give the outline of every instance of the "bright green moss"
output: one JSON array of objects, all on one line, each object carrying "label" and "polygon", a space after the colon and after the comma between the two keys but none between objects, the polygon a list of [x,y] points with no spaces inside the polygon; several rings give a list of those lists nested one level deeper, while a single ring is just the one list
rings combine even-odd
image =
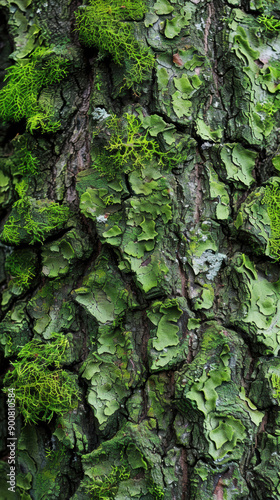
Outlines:
[{"label": "bright green moss", "polygon": [[22,250],[16,250],[6,258],[5,267],[6,271],[11,275],[13,281],[19,288],[24,289],[28,287],[34,278],[36,270],[35,255],[27,249]]},{"label": "bright green moss", "polygon": [[147,139],[148,132],[141,133],[141,122],[133,115],[126,113],[123,118],[119,118],[115,115],[110,116],[106,121],[106,130],[110,138],[103,148],[103,152],[98,156],[94,164],[95,168],[110,178],[114,177],[118,174],[123,172],[127,173],[149,163],[154,157],[158,157],[158,163],[162,165],[162,154],[156,141]]},{"label": "bright green moss", "polygon": [[275,32],[275,31],[278,32],[280,31],[280,20],[275,18],[274,16],[270,16],[262,15],[257,18],[258,22],[264,27],[266,31]]},{"label": "bright green moss", "polygon": [[124,2],[123,0],[90,0],[88,7],[82,6],[76,14],[77,26],[81,43],[87,46],[94,46],[104,53],[109,52],[112,56],[115,63],[121,65],[127,60],[131,63],[126,77],[124,86],[130,88],[135,83],[141,83],[146,77],[153,67],[154,63],[154,58],[150,50],[141,44],[135,39],[133,31],[133,25],[127,21],[137,20],[142,19],[146,10],[145,3],[141,0],[128,0]]},{"label": "bright green moss", "polygon": [[274,390],[273,397],[278,400],[279,403],[280,399],[280,377],[275,373],[273,373],[271,377],[271,380],[272,386]]},{"label": "bright green moss", "polygon": [[15,396],[17,408],[22,415],[26,423],[36,423],[40,421],[50,421],[54,414],[62,415],[76,407],[78,402],[78,389],[74,381],[73,377],[64,370],[60,369],[61,364],[65,358],[66,350],[69,345],[68,341],[63,334],[57,333],[53,333],[51,342],[45,344],[39,340],[33,340],[29,342],[20,350],[17,361],[11,363],[13,367],[13,371],[9,371],[5,376],[4,381],[4,392],[8,392],[8,388],[13,388]]},{"label": "bright green moss", "polygon": [[160,500],[164,498],[164,492],[161,486],[156,485],[153,480],[150,481],[150,485],[148,488],[149,493],[151,494],[154,500]]},{"label": "bright green moss", "polygon": [[6,243],[8,243],[13,245],[17,245],[20,243],[20,239],[18,227],[19,219],[15,219],[15,217],[14,216],[10,216],[8,221],[5,223],[1,237],[2,240]]},{"label": "bright green moss", "polygon": [[128,466],[124,465],[119,466],[112,466],[112,470],[110,474],[100,477],[95,477],[94,482],[87,487],[87,491],[92,494],[94,499],[99,500],[105,500],[114,499],[117,493],[118,489],[119,483],[130,478],[130,472]]},{"label": "bright green moss", "polygon": [[267,208],[267,212],[269,216],[271,229],[271,236],[269,241],[270,249],[270,254],[278,260],[280,259],[280,187],[275,185],[267,185],[265,191],[265,193],[263,198],[262,203],[266,204]]},{"label": "bright green moss", "polygon": [[69,207],[62,206],[55,202],[42,204],[38,208],[26,195],[26,188],[28,187],[24,180],[16,186],[18,186],[17,190],[20,198],[13,204],[13,209],[16,209],[17,219],[12,214],[6,223],[5,223],[1,237],[4,242],[14,245],[18,245],[21,241],[21,239],[28,239],[30,244],[33,244],[37,242],[42,243],[55,229],[60,228],[66,223],[70,216],[70,212]]},{"label": "bright green moss", "polygon": [[14,155],[17,167],[18,167],[18,172],[25,177],[33,176],[37,174],[40,163],[39,159],[36,156],[32,150],[31,152],[28,139],[24,136],[18,136],[20,137],[15,139],[16,144],[15,145],[15,151]]},{"label": "bright green moss", "polygon": [[[157,142],[153,139],[149,139],[148,135],[148,131],[145,132],[140,120],[133,115],[127,113],[122,117],[118,118],[116,115],[112,115],[106,120],[105,124],[94,136],[100,135],[104,135],[106,142],[102,139],[102,145],[99,144],[99,148],[102,152],[97,157],[94,162],[94,168],[109,179],[117,176],[122,173],[129,173],[135,170],[147,167],[153,160],[158,165],[165,165],[168,171],[173,168],[179,163],[186,159],[186,153],[178,153],[178,151],[166,152],[161,151]],[[108,142],[108,135],[110,138]]]},{"label": "bright green moss", "polygon": [[24,118],[27,120],[27,128],[32,134],[35,130],[40,129],[44,132],[54,132],[60,127],[60,123],[54,120],[54,114],[51,104],[45,100],[39,101],[39,94],[42,89],[51,85],[59,83],[68,73],[68,69],[69,61],[60,56],[55,54],[52,48],[37,47],[29,59],[23,59],[19,61],[14,65],[7,68],[5,78],[6,84],[0,92],[0,117],[5,121],[19,121]]}]

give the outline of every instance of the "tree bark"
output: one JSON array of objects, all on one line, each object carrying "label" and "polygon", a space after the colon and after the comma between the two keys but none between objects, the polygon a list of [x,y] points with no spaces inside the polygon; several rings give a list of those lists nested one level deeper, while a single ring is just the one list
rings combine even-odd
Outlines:
[{"label": "tree bark", "polygon": [[[75,13],[84,11],[76,1],[0,0],[1,94],[8,84],[6,69],[12,65],[29,64],[37,47],[50,48],[51,57],[67,61],[67,74],[48,85],[43,85],[36,96],[36,113],[43,113],[43,121],[25,114],[21,119],[2,119],[0,131],[1,160],[0,189],[2,228],[0,262],[2,305],[0,332],[2,380],[18,360],[22,347],[34,339],[52,345],[54,331],[68,339],[68,350],[61,366],[81,393],[77,407],[61,414],[26,424],[16,399],[16,492],[9,490],[10,458],[7,393],[1,393],[1,498],[83,500],[91,498],[188,500],[257,500],[280,499],[279,473],[280,319],[279,233],[279,86],[280,2],[276,0],[189,0],[149,0],[144,17],[132,21],[124,15],[121,22],[132,27],[134,39],[154,55],[155,63],[144,80],[128,85],[134,62],[127,52],[121,64],[117,64],[112,51],[105,52],[80,40]],[[51,120],[60,122],[60,128],[52,131],[44,129],[48,110],[52,111]],[[15,261],[23,257],[31,263],[26,267],[21,261],[21,277],[16,276]],[[47,219],[51,210],[66,214],[68,220]],[[37,171],[32,172],[26,153],[37,159]],[[16,222],[17,241],[6,236]],[[116,136],[123,146],[108,150]],[[127,134],[131,122],[135,128],[129,142]],[[23,285],[23,271],[32,273]]]}]

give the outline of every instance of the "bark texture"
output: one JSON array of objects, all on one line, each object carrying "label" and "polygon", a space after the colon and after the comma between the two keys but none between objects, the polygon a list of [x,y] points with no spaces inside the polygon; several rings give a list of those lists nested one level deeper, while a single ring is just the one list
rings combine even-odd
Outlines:
[{"label": "bark texture", "polygon": [[[1,498],[31,500],[139,499],[144,500],[267,500],[280,498],[279,404],[280,398],[280,281],[278,244],[280,233],[280,153],[279,149],[280,31],[276,21],[280,18],[279,0],[149,0],[145,15],[134,21],[124,15],[122,22],[132,27],[134,40],[154,53],[155,63],[143,82],[127,85],[135,68],[128,52],[119,65],[111,52],[79,42],[75,13],[84,11],[75,0],[0,0],[0,76],[3,82],[7,66],[31,64],[39,47],[51,49],[36,61],[42,67],[50,60],[67,61],[67,73],[27,93],[35,95],[33,108],[15,120],[3,118],[0,130],[1,159],[0,190],[2,229],[0,252],[0,273],[2,300],[0,335],[2,381],[18,360],[22,347],[34,339],[46,345],[54,343],[53,333],[62,334],[69,344],[60,367],[81,394],[77,406],[60,415],[54,410],[52,418],[44,418],[43,409],[39,423],[26,423],[20,410],[17,415],[16,494],[8,490],[6,479],[8,468],[6,393],[1,393]],[[37,362],[39,354],[33,350],[26,365]],[[52,131],[46,128],[59,121],[61,125]],[[8,79],[1,86],[0,101]],[[120,141],[110,150],[113,140]]]}]

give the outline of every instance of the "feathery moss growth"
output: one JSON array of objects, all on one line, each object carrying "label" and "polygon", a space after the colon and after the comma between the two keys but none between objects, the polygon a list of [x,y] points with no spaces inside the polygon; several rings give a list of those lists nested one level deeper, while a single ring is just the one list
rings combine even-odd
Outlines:
[{"label": "feathery moss growth", "polygon": [[78,389],[74,381],[73,377],[64,370],[60,369],[61,364],[65,359],[66,350],[69,345],[68,341],[62,333],[53,333],[51,342],[45,344],[39,340],[33,340],[27,343],[19,352],[17,361],[11,363],[13,367],[13,371],[9,371],[5,376],[4,381],[4,392],[8,392],[8,388],[13,388],[18,409],[23,416],[26,423],[31,423],[35,424],[40,421],[50,421],[55,413],[61,415],[76,407],[79,398]]},{"label": "feathery moss growth", "polygon": [[159,164],[162,164],[162,154],[156,141],[147,139],[148,132],[140,133],[141,126],[141,122],[133,115],[126,113],[123,118],[119,118],[115,115],[111,115],[106,121],[106,130],[110,137],[109,141],[103,146],[102,151],[98,156],[93,166],[102,174],[105,174],[108,178],[112,178],[122,172],[127,173],[140,167],[143,166],[157,156]]},{"label": "feathery moss growth", "polygon": [[265,193],[263,198],[262,203],[266,204],[267,208],[267,212],[269,216],[271,229],[271,236],[269,242],[270,248],[270,252],[278,261],[280,258],[280,187],[275,185],[267,185],[265,191]]},{"label": "feathery moss growth", "polygon": [[54,113],[49,102],[45,101],[39,102],[39,94],[42,88],[59,83],[68,73],[69,61],[56,54],[52,48],[37,47],[29,59],[23,59],[19,61],[14,65],[7,68],[6,75],[4,79],[7,83],[0,92],[0,117],[5,121],[19,121],[24,118],[27,120],[27,129],[32,133],[39,128],[43,132],[55,132],[60,126],[60,121],[54,121]]},{"label": "feathery moss growth", "polygon": [[29,177],[38,174],[38,168],[40,164],[39,160],[33,151],[34,147],[30,147],[29,140],[24,134],[23,136],[18,136],[14,139],[15,147],[14,154],[16,165],[17,165],[18,173],[25,177]]},{"label": "feathery moss growth", "polygon": [[36,266],[35,256],[34,253],[27,249],[22,250],[17,250],[13,252],[6,258],[5,267],[6,271],[11,275],[13,281],[19,288],[24,289],[28,288],[30,284],[35,276]]},{"label": "feathery moss growth", "polygon": [[127,465],[121,465],[112,467],[112,471],[108,476],[96,477],[93,482],[93,483],[87,486],[87,491],[92,494],[94,499],[99,500],[107,500],[114,499],[118,490],[119,483],[130,478],[130,473],[129,469]]},{"label": "feathery moss growth", "polygon": [[146,11],[145,3],[141,0],[129,0],[125,1],[121,0],[90,0],[89,6],[82,6],[76,14],[77,26],[81,43],[87,46],[94,46],[103,52],[108,52],[112,55],[114,63],[122,65],[126,59],[132,63],[126,77],[124,86],[130,88],[135,83],[141,83],[146,77],[154,65],[154,57],[150,50],[138,42],[135,38],[133,32],[133,24],[126,22],[141,19]]},{"label": "feathery moss growth", "polygon": [[150,486],[148,488],[149,493],[152,495],[154,500],[162,500],[164,496],[164,492],[161,486],[156,485],[154,481],[151,480],[150,482]]},{"label": "feathery moss growth", "polygon": [[280,399],[280,377],[275,373],[273,373],[271,377],[271,380],[272,386],[274,390],[273,397],[278,400],[279,403]]},{"label": "feathery moss growth", "polygon": [[[102,144],[101,150],[94,162],[94,168],[109,179],[117,176],[122,173],[128,173],[141,168],[147,167],[152,160],[156,161],[157,165],[165,165],[168,171],[186,159],[187,153],[179,153],[178,151],[166,152],[161,151],[157,142],[153,139],[148,139],[148,131],[144,131],[141,121],[131,114],[125,113],[123,117],[119,117],[112,115],[107,119],[104,127],[93,135],[96,136],[101,132],[106,132],[106,142]],[[109,142],[107,139],[109,135]]]},{"label": "feathery moss growth", "polygon": [[262,15],[257,18],[258,22],[264,27],[266,31],[275,32],[279,32],[280,30],[280,20],[275,18],[274,16],[270,16]]},{"label": "feathery moss growth", "polygon": [[70,212],[69,207],[62,206],[55,202],[44,204],[37,208],[30,198],[25,194],[28,187],[24,180],[17,185],[17,191],[19,195],[19,199],[13,205],[17,219],[12,213],[4,226],[1,238],[4,242],[14,245],[18,245],[22,239],[28,239],[31,245],[37,242],[42,244],[52,231],[63,226],[70,217]]}]

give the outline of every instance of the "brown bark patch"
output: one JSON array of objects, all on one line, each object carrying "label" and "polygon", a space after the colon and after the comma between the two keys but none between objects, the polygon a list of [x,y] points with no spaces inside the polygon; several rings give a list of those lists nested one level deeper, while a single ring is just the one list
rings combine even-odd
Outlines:
[{"label": "brown bark patch", "polygon": [[187,487],[188,479],[187,460],[187,454],[185,449],[182,449],[181,454],[179,461],[181,467],[182,473],[182,495],[181,499],[183,500],[187,500]]}]

